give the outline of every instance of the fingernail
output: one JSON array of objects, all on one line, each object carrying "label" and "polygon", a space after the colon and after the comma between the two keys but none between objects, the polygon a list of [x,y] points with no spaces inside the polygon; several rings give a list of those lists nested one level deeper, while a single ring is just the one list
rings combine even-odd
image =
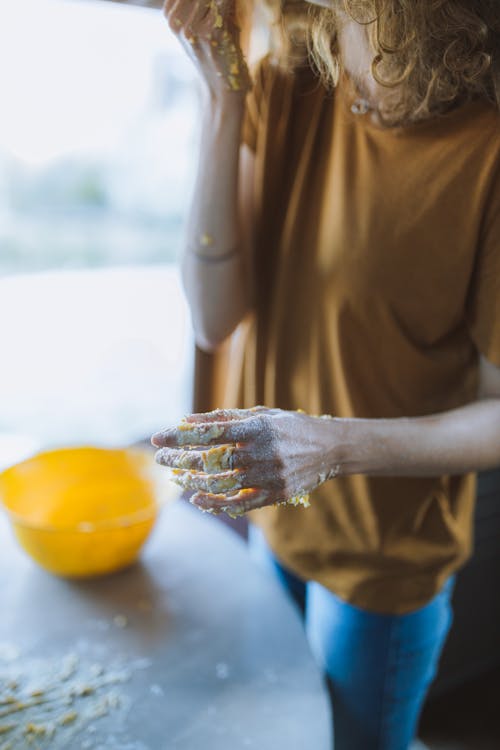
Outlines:
[{"label": "fingernail", "polygon": [[153,446],[158,447],[162,447],[162,443],[163,433],[159,432],[154,434],[151,438],[151,442]]}]

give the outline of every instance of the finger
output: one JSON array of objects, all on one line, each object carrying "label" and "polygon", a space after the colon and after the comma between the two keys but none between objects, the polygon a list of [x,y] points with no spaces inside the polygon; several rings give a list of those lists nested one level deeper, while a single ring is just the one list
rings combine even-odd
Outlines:
[{"label": "finger", "polygon": [[198,10],[199,6],[198,2],[193,3],[188,0],[168,0],[164,6],[164,13],[171,29],[177,37],[195,65],[198,65],[198,57],[200,54],[200,47],[197,36],[192,29],[192,22],[194,15]]},{"label": "finger", "polygon": [[237,14],[236,4],[235,0],[209,0],[209,3],[215,12],[220,12],[229,22],[234,23],[236,22]]},{"label": "finger", "polygon": [[174,7],[178,0],[165,0],[163,7],[163,11],[164,15],[168,17],[168,16]]},{"label": "finger", "polygon": [[205,471],[203,459],[203,451],[195,450],[185,450],[173,448],[162,448],[157,451],[155,455],[155,461],[159,464],[170,468],[194,471]]},{"label": "finger", "polygon": [[157,451],[155,459],[159,464],[173,468],[198,471],[206,473],[220,473],[225,471],[243,467],[243,462],[237,452],[234,445],[222,445],[210,449],[206,451],[200,450],[185,450],[173,448],[163,448]]},{"label": "finger", "polygon": [[218,409],[210,412],[193,414],[189,415],[183,419],[183,422],[194,423],[234,421],[240,419],[245,419],[256,415],[257,412],[270,411],[265,407],[261,406],[257,406],[249,409]]},{"label": "finger", "polygon": [[190,12],[186,20],[184,31],[186,41],[197,51],[199,47],[198,38],[198,32],[202,18],[208,13],[206,3],[195,2],[191,4]]},{"label": "finger", "polygon": [[206,2],[199,2],[194,5],[192,14],[189,20],[188,29],[194,33],[201,29],[203,23],[209,16],[211,12],[211,8],[209,3],[205,1]]},{"label": "finger", "polygon": [[191,503],[202,510],[217,513],[225,512],[231,515],[240,515],[244,513],[266,505],[272,504],[273,500],[271,493],[266,490],[254,488],[244,489],[233,495],[217,494],[198,492],[190,498]]},{"label": "finger", "polygon": [[245,484],[245,473],[238,471],[231,471],[218,474],[211,474],[174,469],[172,473],[172,480],[184,489],[192,491],[199,491],[203,493],[211,494],[234,493],[243,488]]},{"label": "finger", "polygon": [[188,22],[193,11],[193,7],[191,2],[186,2],[186,0],[177,0],[172,6],[167,16],[170,27],[174,32],[179,33],[180,30],[185,29]]},{"label": "finger", "polygon": [[157,447],[196,446],[230,443],[244,443],[257,436],[262,432],[262,424],[257,417],[244,420],[236,420],[225,422],[202,423],[198,424],[183,423],[177,428],[170,428],[155,434],[152,438],[153,445]]},{"label": "finger", "polygon": [[204,445],[214,441],[223,442],[222,438],[225,425],[220,423],[206,424],[202,424],[194,426],[183,423],[178,428],[169,428],[153,435],[151,440],[154,446],[159,447],[198,445]]},{"label": "finger", "polygon": [[206,0],[202,2],[190,0],[171,0],[167,11],[167,4],[165,7],[165,13],[173,30],[178,32],[182,31],[187,42],[194,47],[198,46],[198,38],[197,34],[205,20],[210,20],[210,15],[212,18],[212,24],[215,29],[220,18],[222,27],[224,19],[219,11],[211,0]]},{"label": "finger", "polygon": [[158,448],[167,447],[204,445],[209,439],[217,439],[222,436],[223,431],[221,426],[216,424],[210,425],[200,425],[195,428],[182,423],[179,427],[168,428],[159,432],[154,434],[151,439],[152,444]]}]

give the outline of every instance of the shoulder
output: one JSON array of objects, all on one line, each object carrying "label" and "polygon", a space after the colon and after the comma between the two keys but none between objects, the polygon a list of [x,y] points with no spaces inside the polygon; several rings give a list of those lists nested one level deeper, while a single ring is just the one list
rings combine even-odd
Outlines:
[{"label": "shoulder", "polygon": [[500,202],[500,111],[492,104],[485,101],[478,101],[472,108],[471,115],[464,124],[464,133],[471,152],[475,155],[476,161],[487,196],[486,207],[491,206],[492,202],[496,203]]},{"label": "shoulder", "polygon": [[[490,102],[483,99],[476,99],[464,105],[457,111],[458,117],[452,112],[449,116],[452,121],[455,120],[457,133],[459,132],[469,140],[471,147],[475,145],[479,148],[485,148],[492,149],[500,154],[500,110]],[[446,114],[443,119],[446,120],[448,116]]]}]

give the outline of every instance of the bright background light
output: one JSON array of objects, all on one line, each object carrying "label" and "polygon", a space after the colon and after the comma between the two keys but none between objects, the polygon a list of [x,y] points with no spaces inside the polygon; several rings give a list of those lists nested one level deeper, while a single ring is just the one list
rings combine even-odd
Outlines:
[{"label": "bright background light", "polygon": [[190,407],[193,340],[176,261],[182,242],[183,221],[188,207],[196,157],[197,96],[194,70],[160,12],[94,0],[0,0],[0,378],[0,462],[24,445],[45,447],[81,443],[124,444],[147,437],[150,433],[179,419]]},{"label": "bright background light", "polygon": [[0,143],[14,155],[29,162],[39,163],[78,151],[109,156],[109,152],[118,150],[123,146],[132,127],[138,124],[154,95],[151,73],[157,57],[163,56],[176,45],[160,12],[114,5],[97,0],[0,0],[0,87],[2,94],[2,115],[0,121]]},{"label": "bright background light", "polygon": [[0,273],[67,268],[171,262],[178,257],[182,242],[182,227],[189,202],[197,149],[197,91],[194,68],[170,31],[161,11],[130,7],[100,0],[0,0]]}]

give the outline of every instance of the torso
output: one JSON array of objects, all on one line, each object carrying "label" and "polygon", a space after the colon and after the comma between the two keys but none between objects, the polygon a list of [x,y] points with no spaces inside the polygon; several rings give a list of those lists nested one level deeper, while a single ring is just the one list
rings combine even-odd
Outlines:
[{"label": "torso", "polygon": [[[243,365],[241,405],[250,406],[256,403],[348,417],[394,417],[427,414],[461,405],[475,398],[478,354],[468,315],[468,298],[485,214],[500,158],[497,114],[487,105],[476,101],[436,121],[388,131],[373,125],[367,117],[353,115],[341,90],[329,97],[306,70],[294,77],[271,68],[266,71],[256,152],[259,225],[256,264],[258,296],[256,314]],[[311,510],[267,509],[257,515],[279,557],[301,576],[315,578],[352,603],[383,611],[408,610],[431,597],[447,575],[463,561],[469,552],[472,499],[471,480],[386,480],[352,477],[326,484],[316,493]]]}]

